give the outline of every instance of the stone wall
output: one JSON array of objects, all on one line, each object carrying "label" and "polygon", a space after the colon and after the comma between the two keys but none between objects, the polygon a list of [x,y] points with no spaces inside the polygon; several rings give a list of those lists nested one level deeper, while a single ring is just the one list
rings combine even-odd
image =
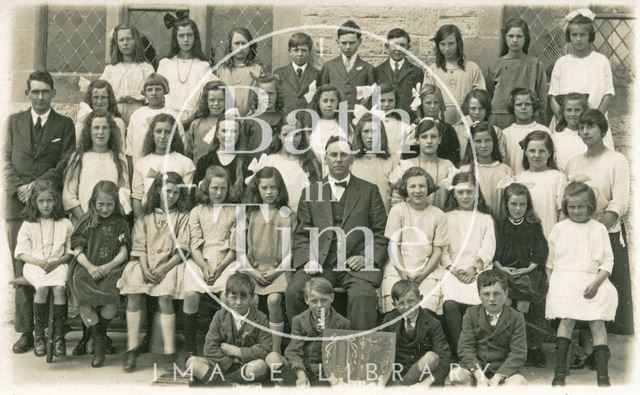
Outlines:
[{"label": "stone wall", "polygon": [[[363,30],[380,36],[384,39],[388,31],[397,26],[409,32],[412,40],[412,53],[429,65],[435,61],[434,44],[431,40],[439,27],[445,24],[455,24],[460,29],[463,36],[467,57],[486,68],[498,54],[498,42],[500,27],[502,20],[502,7],[424,7],[417,12],[415,7],[394,6],[390,7],[303,7],[301,11],[301,25],[312,25],[321,24],[340,25],[349,19],[354,20]],[[306,32],[314,38],[316,65],[321,66],[322,63],[339,55],[339,50],[336,43],[336,29],[328,30],[311,30]],[[363,42],[359,52],[360,56],[374,65],[382,62],[386,57],[384,43],[372,37],[363,36]]]}]

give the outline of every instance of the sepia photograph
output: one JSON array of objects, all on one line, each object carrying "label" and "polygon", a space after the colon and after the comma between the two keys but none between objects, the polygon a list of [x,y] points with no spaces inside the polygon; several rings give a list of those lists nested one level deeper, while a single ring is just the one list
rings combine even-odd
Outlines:
[{"label": "sepia photograph", "polygon": [[620,1],[536,1],[340,0],[66,1],[10,0],[1,12],[0,83],[2,219],[0,223],[1,281],[7,292],[0,309],[0,368],[7,393],[91,393],[227,390],[238,392],[348,389],[360,392],[475,390],[587,392],[630,390],[637,380],[634,286],[637,282],[635,193],[638,150],[635,140],[637,6]]}]

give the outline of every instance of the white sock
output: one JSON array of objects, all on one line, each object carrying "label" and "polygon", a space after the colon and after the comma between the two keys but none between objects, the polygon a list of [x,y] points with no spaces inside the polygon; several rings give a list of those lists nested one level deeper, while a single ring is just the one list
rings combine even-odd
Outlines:
[{"label": "white sock", "polygon": [[126,312],[127,329],[128,339],[128,351],[133,350],[138,347],[139,343],[139,338],[138,338],[140,326],[141,318],[141,310],[133,312],[128,310]]},{"label": "white sock", "polygon": [[159,313],[160,323],[163,340],[164,348],[164,354],[170,354],[175,353],[175,314],[165,314]]}]

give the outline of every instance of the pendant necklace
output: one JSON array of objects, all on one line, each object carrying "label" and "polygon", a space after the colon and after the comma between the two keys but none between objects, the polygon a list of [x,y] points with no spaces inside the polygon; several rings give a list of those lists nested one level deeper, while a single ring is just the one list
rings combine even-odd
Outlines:
[{"label": "pendant necklace", "polygon": [[[43,230],[42,219],[39,220],[40,229],[40,233],[42,245],[42,252],[44,261],[46,262],[50,256],[52,252],[54,244],[55,228],[55,219],[52,224],[51,239],[51,243],[46,245],[44,238]],[[49,244],[49,251],[48,251],[45,256],[45,247]]]},{"label": "pendant necklace", "polygon": [[185,79],[183,80],[180,75],[180,59],[177,58],[176,61],[177,61],[176,66],[177,64],[177,73],[179,82],[182,84],[186,83],[188,81],[189,77],[192,67],[194,59],[192,57],[190,60],[189,67]]}]

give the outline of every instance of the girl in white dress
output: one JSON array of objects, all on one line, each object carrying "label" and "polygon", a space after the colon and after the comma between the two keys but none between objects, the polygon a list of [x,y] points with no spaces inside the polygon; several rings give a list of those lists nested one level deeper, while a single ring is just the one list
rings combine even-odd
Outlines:
[{"label": "girl in white dress", "polygon": [[71,223],[65,216],[60,195],[50,181],[36,181],[33,188],[25,211],[26,217],[19,231],[14,256],[24,262],[23,275],[35,289],[33,305],[34,323],[34,352],[36,356],[43,356],[47,354],[44,329],[47,325],[47,316],[48,312],[47,299],[49,288],[53,288],[54,340],[52,353],[56,356],[66,356],[65,334],[64,329],[66,317],[66,282],[68,267],[68,263],[72,258],[72,252],[70,244],[70,238],[73,228]]},{"label": "girl in white dress", "polygon": [[612,250],[606,226],[591,218],[596,209],[596,197],[593,189],[581,182],[572,182],[566,187],[562,204],[562,210],[567,218],[554,226],[549,237],[549,251],[546,269],[549,280],[549,289],[546,300],[546,319],[561,318],[557,333],[555,374],[551,385],[564,385],[567,372],[567,357],[575,321],[588,321],[593,338],[595,359],[597,371],[597,382],[599,386],[609,386],[608,368],[609,352],[605,322],[614,319],[618,303],[618,295],[615,288],[608,278],[611,273],[614,262]]},{"label": "girl in white dress", "polygon": [[563,192],[567,179],[566,175],[561,171],[557,169],[554,159],[554,147],[552,137],[542,131],[535,131],[528,134],[521,143],[524,151],[523,164],[524,171],[516,176],[516,182],[523,184],[530,190],[534,208],[540,219],[545,237],[549,236],[550,231],[559,219]]},{"label": "girl in white dress", "polygon": [[[473,144],[475,148],[475,158],[473,155],[472,146],[468,144],[464,162],[466,164],[460,167],[460,172],[471,172],[478,177],[478,182],[483,192],[487,206],[491,214],[494,218],[498,218],[502,216],[501,200],[504,189],[513,179],[513,170],[507,165],[502,163],[503,159],[500,152],[498,138],[492,125],[485,121],[481,121],[472,125],[470,131]],[[477,174],[474,172],[477,168]]]},{"label": "girl in white dress", "polygon": [[213,293],[219,296],[223,293],[227,279],[235,271],[236,247],[236,221],[235,206],[231,203],[229,190],[232,186],[227,170],[219,166],[211,166],[207,170],[196,194],[199,203],[191,211],[189,221],[191,258],[186,262],[186,266],[183,285],[184,291],[184,303],[183,308],[184,316],[186,352],[195,354],[196,347],[195,340],[197,326],[199,301],[202,293]]},{"label": "girl in white dress", "polygon": [[598,109],[605,115],[615,94],[611,66],[606,56],[594,50],[593,45],[596,35],[596,29],[593,22],[596,15],[588,9],[579,9],[567,15],[568,24],[565,31],[566,40],[569,44],[571,52],[559,58],[554,65],[551,76],[549,89],[550,103],[555,119],[550,123],[551,130],[558,119],[562,118],[560,103],[555,97],[573,92],[587,94],[589,108]]},{"label": "girl in white dress", "polygon": [[227,45],[225,55],[233,53],[235,54],[215,71],[220,79],[229,87],[233,87],[232,92],[232,97],[234,97],[234,107],[238,109],[240,116],[244,116],[248,114],[251,108],[251,91],[249,87],[255,86],[255,82],[259,77],[264,75],[264,70],[257,58],[257,43],[255,42],[250,45],[240,49],[239,48],[254,40],[249,30],[243,27],[236,27],[230,31],[227,37]]},{"label": "girl in white dress", "polygon": [[[434,193],[429,196],[428,201],[430,205],[434,205],[440,209],[444,208],[447,192],[442,186],[442,183],[456,172],[456,168],[451,161],[439,157],[438,152],[443,139],[442,130],[438,126],[438,122],[430,118],[425,118],[417,124],[414,134],[420,148],[419,155],[414,158],[400,161],[398,166],[394,168],[389,177],[390,182],[395,185],[401,178],[405,171],[412,167],[416,166],[425,169],[433,179],[437,189]],[[392,192],[391,204],[393,205],[404,200],[399,194],[395,186]]]},{"label": "girl in white dress", "polygon": [[[305,188],[309,183],[321,181],[321,165],[310,148],[305,131],[294,132],[299,128],[293,125],[284,125],[280,130],[279,134],[273,136],[271,145],[265,154],[260,155],[259,160],[253,159],[248,168],[254,174],[266,166],[275,167],[283,177],[288,194],[289,206],[295,213],[301,197]],[[244,180],[248,186],[253,176]]]},{"label": "girl in white dress", "polygon": [[86,118],[91,112],[100,110],[109,113],[114,119],[120,131],[121,143],[122,144],[121,151],[124,152],[124,147],[126,136],[126,126],[124,121],[121,116],[117,106],[115,95],[110,83],[104,80],[96,79],[89,84],[84,100],[79,103],[75,126],[76,134],[76,143],[80,141],[81,134],[85,124]]},{"label": "girl in white dress", "polygon": [[146,198],[146,194],[157,175],[171,171],[178,173],[184,181],[182,188],[187,188],[192,182],[195,171],[195,167],[192,161],[184,155],[184,145],[179,135],[175,131],[176,120],[172,115],[161,113],[153,118],[146,134],[143,146],[143,157],[135,163],[132,182],[132,208],[136,218],[142,215],[142,206]]},{"label": "girl in white dress", "polygon": [[426,308],[439,315],[443,314],[440,284],[444,271],[440,264],[443,250],[449,246],[446,215],[438,208],[429,204],[427,198],[436,188],[431,176],[421,167],[412,167],[403,174],[399,190],[407,200],[393,206],[389,214],[384,236],[390,239],[390,261],[386,264],[380,289],[380,309],[383,314],[394,309],[391,294],[393,284],[402,279],[408,279],[417,283],[423,296],[421,307]]},{"label": "girl in white dress", "polygon": [[124,121],[128,126],[130,115],[144,104],[143,85],[148,75],[154,72],[153,66],[147,62],[140,34],[135,27],[126,25],[119,25],[114,28],[111,41],[111,64],[107,65],[100,78],[109,82],[113,88],[120,112]]},{"label": "girl in white dress", "polygon": [[135,369],[139,343],[138,337],[142,314],[143,294],[158,298],[159,320],[163,343],[163,351],[169,364],[175,360],[175,312],[172,299],[183,299],[182,283],[184,272],[183,262],[189,254],[190,247],[189,214],[190,203],[188,190],[179,186],[185,183],[179,173],[169,172],[155,177],[149,192],[149,197],[143,208],[142,215],[136,219],[132,235],[131,261],[127,264],[117,285],[121,294],[127,296],[127,309],[126,314],[127,322],[128,346],[123,368],[126,373],[131,372]]},{"label": "girl in white dress", "polygon": [[224,115],[226,107],[226,101],[225,84],[220,81],[210,81],[205,84],[201,93],[194,119],[186,133],[185,144],[185,155],[197,163],[200,158],[206,154],[213,148],[212,143],[216,134],[218,120]]},{"label": "girl in white dress", "polygon": [[87,211],[89,202],[94,186],[100,181],[105,180],[114,182],[122,191],[120,201],[126,214],[131,211],[128,164],[122,150],[120,130],[112,116],[100,110],[96,110],[88,115],[76,150],[67,161],[64,171],[64,184],[62,194],[62,199],[65,210],[71,212],[71,220],[76,225]]},{"label": "girl in white dress", "polygon": [[[389,177],[396,166],[396,156],[390,154],[386,132],[384,124],[379,118],[375,119],[371,113],[364,113],[358,121],[355,127],[353,146],[353,150],[357,151],[354,155],[354,160],[351,166],[351,173],[357,177],[372,183],[378,187],[387,214],[389,213],[391,197],[391,185]],[[375,139],[379,139],[380,148],[374,149]]]},{"label": "girl in white dress", "polygon": [[491,268],[496,245],[493,219],[489,214],[481,191],[471,173],[458,173],[453,178],[445,210],[447,218],[450,244],[444,254],[442,264],[448,272],[442,280],[443,306],[446,328],[452,350],[457,350],[458,339],[462,330],[462,319],[467,307],[481,303],[476,283],[477,273]]},{"label": "girl in white dress", "polygon": [[[346,126],[348,130],[344,130],[340,129],[338,108],[339,104],[344,100],[338,89],[334,85],[326,84],[320,86],[316,91],[309,105],[312,116],[311,132],[307,135],[311,148],[316,155],[320,163],[324,163],[325,146],[330,137],[335,136],[339,136],[351,142],[352,140],[352,131],[349,125]],[[328,174],[325,168],[322,174]]]},{"label": "girl in white dress", "polygon": [[194,117],[199,96],[200,87],[212,79],[217,79],[211,71],[210,65],[202,50],[202,46],[198,27],[194,21],[186,17],[179,17],[172,26],[171,35],[171,46],[168,56],[160,60],[157,73],[163,75],[169,82],[170,89],[166,96],[166,106],[174,110],[176,114],[180,114],[180,119],[186,129]]}]

